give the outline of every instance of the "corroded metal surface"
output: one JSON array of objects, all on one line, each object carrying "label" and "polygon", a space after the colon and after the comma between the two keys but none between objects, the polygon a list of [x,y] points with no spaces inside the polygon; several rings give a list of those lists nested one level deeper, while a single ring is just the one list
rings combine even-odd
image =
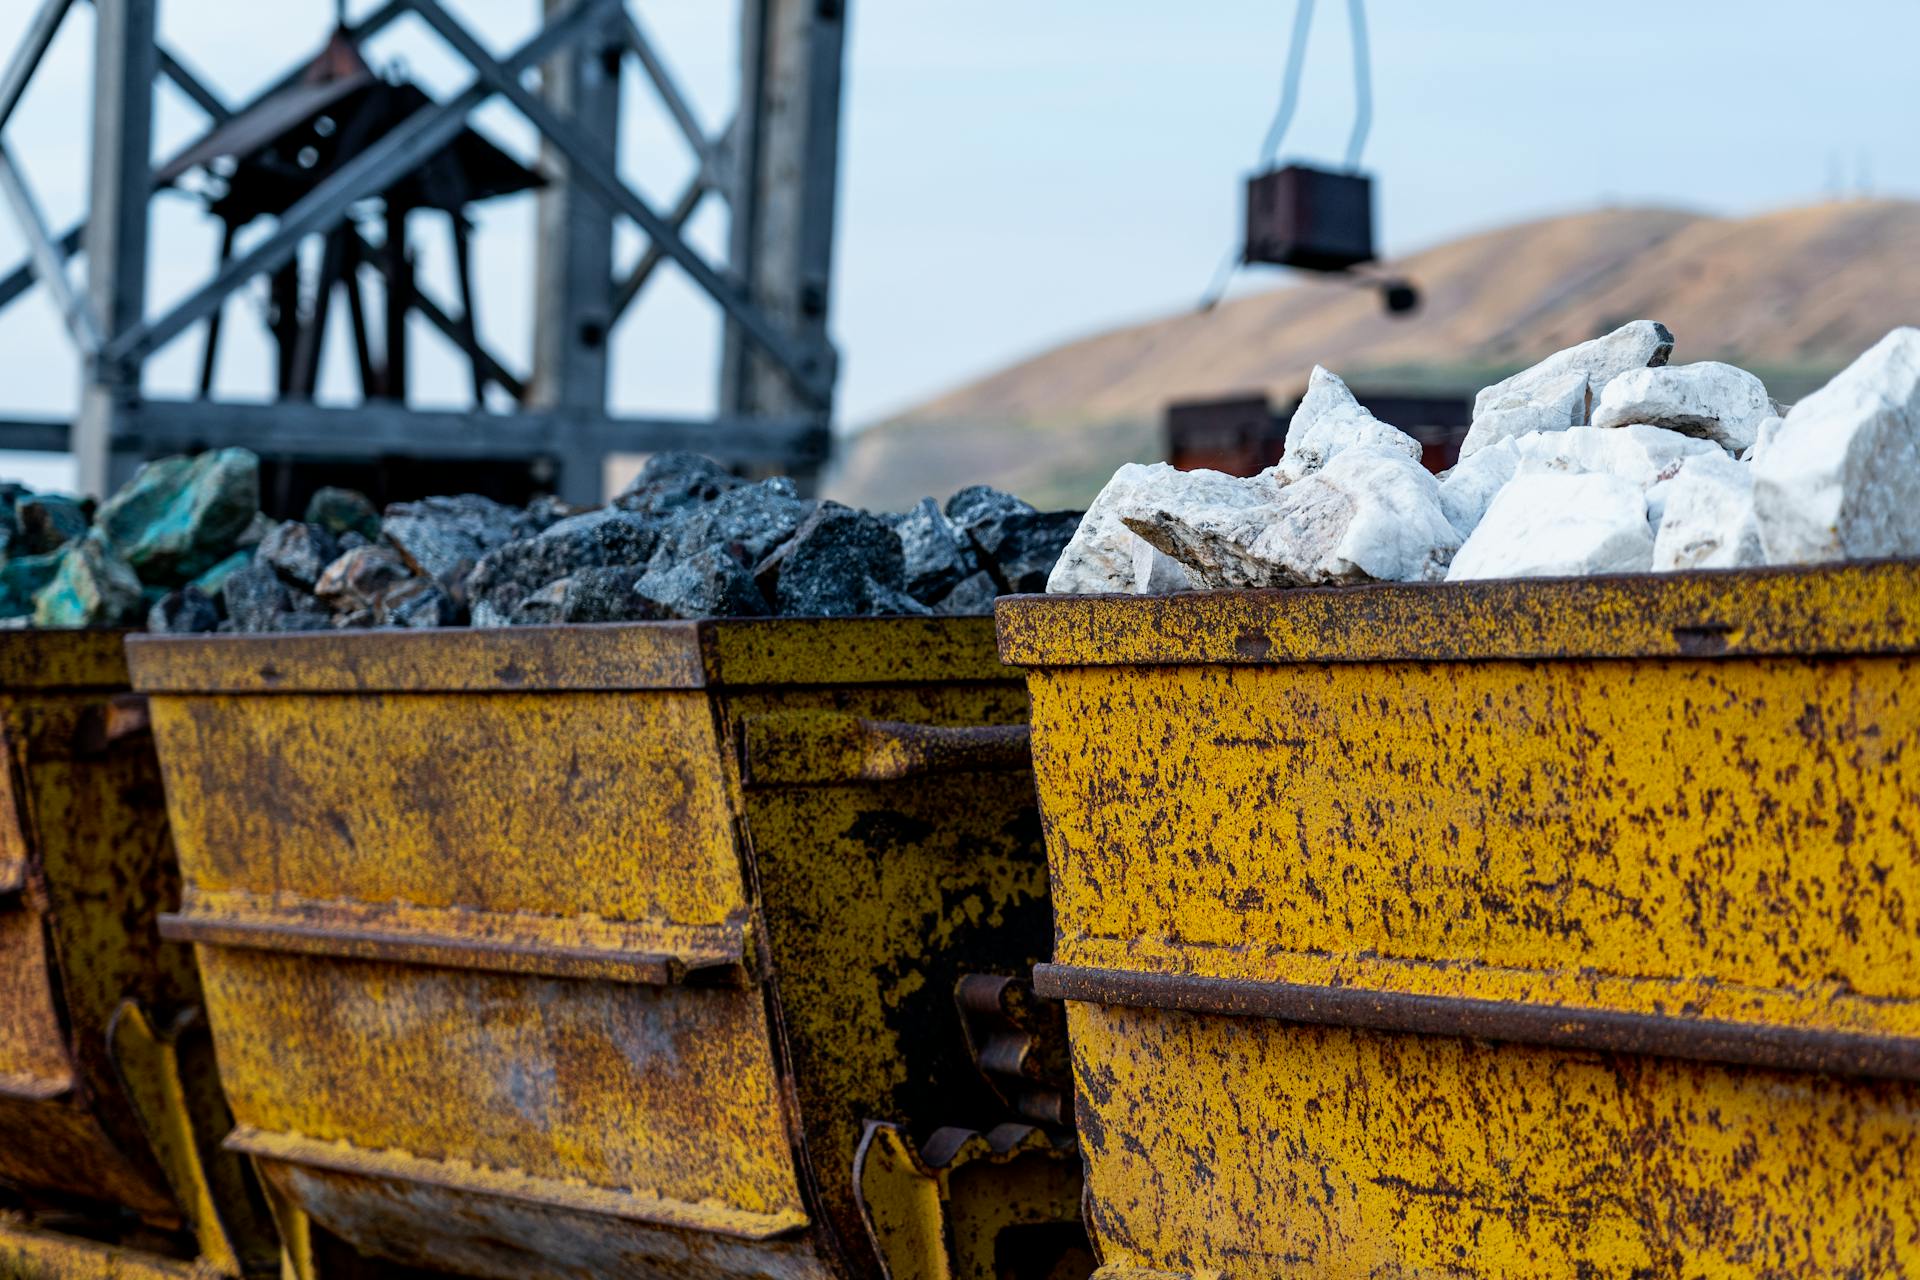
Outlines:
[{"label": "corroded metal surface", "polygon": [[1078,1070],[1081,1139],[1087,1155],[1090,1226],[1109,1264],[1152,1265],[1188,1276],[1864,1276],[1911,1274],[1920,1227],[1915,1178],[1920,1169],[1920,1093],[1910,1084],[1502,1045],[1436,1036],[1390,1036],[1251,1018],[1222,1018],[1074,1003],[1068,1011]]},{"label": "corroded metal surface", "polygon": [[[1912,818],[1920,810],[1919,569],[1901,563],[1803,571],[1125,600],[1015,600],[1000,606],[1004,653],[1030,668],[1037,777],[1048,827],[1058,941],[1036,987],[1067,998],[1094,1205],[1107,1265],[1224,1274],[1854,1274],[1920,1266],[1920,1196],[1907,1172],[1920,1153],[1908,1083],[1920,1062],[1920,858]],[[1848,1240],[1809,1254],[1807,1237]]]},{"label": "corroded metal surface", "polygon": [[964,973],[1024,974],[1048,947],[1045,870],[1025,753],[1025,691],[995,659],[985,619],[670,624],[342,637],[135,641],[130,663],[152,703],[188,889],[168,932],[197,942],[239,1149],[260,1160],[281,1199],[367,1251],[494,1276],[872,1276],[880,1273],[855,1203],[851,1161],[867,1119],[906,1125],[917,1138],[946,1123],[988,1128],[1009,1116],[968,1055],[953,990]]},{"label": "corroded metal surface", "polygon": [[987,1133],[951,1128],[938,1130],[918,1149],[897,1126],[875,1123],[868,1125],[853,1169],[865,1221],[886,1266],[889,1280],[1002,1280],[1009,1277],[1057,1280],[1086,1275],[1093,1265],[1090,1248],[1077,1222],[1082,1185],[1075,1143],[1030,1126],[1007,1123]]},{"label": "corroded metal surface", "polygon": [[1004,597],[995,604],[1003,659],[1020,666],[1217,664],[1259,665],[1271,662],[1470,661],[1541,658],[1696,657],[1911,652],[1913,629],[1920,621],[1920,563],[1895,561],[1832,567],[1731,570],[1553,580],[1518,579],[1415,586],[1386,584],[1322,589],[1188,593],[1161,597],[1111,596]]},{"label": "corroded metal surface", "polygon": [[182,1059],[174,1034],[156,1035],[151,1019],[188,1020],[200,995],[189,948],[162,941],[155,919],[178,902],[179,883],[144,700],[127,691],[120,632],[16,632],[0,635],[0,1208],[12,1206],[20,1229],[0,1229],[0,1272],[9,1275],[171,1275],[198,1252],[200,1269],[233,1275],[274,1265],[272,1241],[251,1213],[243,1170],[215,1149],[225,1126],[224,1107],[204,1068]]},{"label": "corroded metal surface", "polygon": [[0,1214],[0,1274],[11,1280],[221,1280],[222,1273],[203,1263],[174,1260],[56,1232],[40,1230]]}]

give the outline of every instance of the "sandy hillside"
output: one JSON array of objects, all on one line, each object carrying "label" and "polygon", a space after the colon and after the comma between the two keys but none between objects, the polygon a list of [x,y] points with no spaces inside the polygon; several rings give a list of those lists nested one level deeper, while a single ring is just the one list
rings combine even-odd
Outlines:
[{"label": "sandy hillside", "polygon": [[1778,396],[1795,397],[1899,323],[1920,323],[1920,202],[1878,200],[1829,203],[1734,220],[1656,209],[1605,210],[1546,219],[1465,237],[1390,264],[1422,288],[1424,307],[1410,319],[1388,317],[1373,294],[1318,281],[1301,281],[1230,301],[1208,315],[1182,314],[1073,341],[939,396],[865,432],[846,447],[827,492],[869,505],[896,505],[974,478],[1000,484],[1046,504],[1082,502],[1119,460],[1159,457],[1159,419],[1168,400],[1264,389],[1279,400],[1293,392],[1316,361],[1361,382],[1471,390],[1494,376],[1635,317],[1659,318],[1676,332],[1676,360],[1716,358],[1738,361],[1766,377]]}]

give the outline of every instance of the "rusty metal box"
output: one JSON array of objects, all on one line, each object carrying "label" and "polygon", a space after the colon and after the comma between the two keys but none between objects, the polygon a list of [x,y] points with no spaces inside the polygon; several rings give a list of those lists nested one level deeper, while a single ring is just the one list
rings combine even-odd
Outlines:
[{"label": "rusty metal box", "polygon": [[1374,260],[1371,179],[1362,174],[1328,171],[1301,165],[1290,165],[1253,176],[1247,182],[1245,261],[1321,271],[1338,271]]},{"label": "rusty metal box", "polygon": [[[997,662],[987,619],[785,620],[231,638],[140,638],[128,646],[137,685],[149,694],[186,889],[166,931],[198,945],[221,1070],[238,1125],[232,1145],[311,1218],[372,1255],[492,1277],[879,1275],[884,1244],[858,1186],[857,1166],[869,1121],[892,1130],[888,1170],[858,1185],[947,1187],[938,1157],[921,1158],[939,1129],[992,1131],[1017,1119],[1020,1084],[1001,1094],[975,1064],[955,994],[964,978],[1024,978],[1050,940],[1044,864],[1027,756],[1025,688]],[[1003,1132],[993,1143],[947,1143],[987,1167],[1030,1155],[1072,1171],[1071,1185],[1010,1208],[1004,1226],[1077,1219],[1077,1167],[1068,1144]]]},{"label": "rusty metal box", "polygon": [[1920,1262],[1920,565],[1887,563],[1811,569],[1133,598],[1023,597],[1000,602],[1001,654],[1030,674],[1036,775],[1048,837],[1058,940],[1035,985],[1067,1000],[1092,1235],[1115,1276],[1840,1276],[1912,1274]]}]

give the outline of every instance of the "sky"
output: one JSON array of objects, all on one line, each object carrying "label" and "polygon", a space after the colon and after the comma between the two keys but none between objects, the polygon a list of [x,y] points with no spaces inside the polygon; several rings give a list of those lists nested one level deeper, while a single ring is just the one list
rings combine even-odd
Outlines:
[{"label": "sky", "polygon": [[[832,330],[841,353],[838,423],[852,429],[1059,341],[1192,305],[1237,234],[1241,179],[1253,168],[1276,103],[1295,10],[1290,0],[850,0]],[[1908,0],[1854,0],[1817,9],[1784,0],[1540,4],[1537,0],[1371,0],[1373,125],[1362,163],[1376,175],[1378,238],[1388,253],[1406,252],[1489,226],[1600,205],[1656,204],[1734,216],[1853,193],[1920,195],[1920,82],[1910,52],[1920,45],[1920,5]],[[719,330],[711,305],[668,267],[615,332],[611,401],[618,412],[697,416],[713,409]],[[332,0],[243,5],[161,0],[161,39],[229,101],[239,102],[317,48],[331,23]],[[63,228],[84,212],[92,12],[77,4],[5,135],[51,223]],[[721,125],[735,88],[734,6],[706,0],[629,0],[710,129]],[[481,333],[512,367],[525,369],[533,271],[531,202],[520,199],[480,207],[477,238]],[[65,416],[75,403],[78,369],[54,310],[37,291],[0,314],[0,416]],[[1347,5],[1321,0],[1310,35],[1298,113],[1282,147],[1283,158],[1338,163],[1354,116]],[[175,192],[155,202],[148,309],[154,315],[208,276],[218,241],[197,200]],[[686,149],[630,61],[621,146],[624,176],[658,205],[669,203],[692,168]],[[265,398],[270,374],[259,281],[229,304],[218,386],[226,397]],[[422,25],[396,27],[371,48],[375,65],[401,67],[439,97],[466,83],[458,62]],[[470,402],[464,365],[425,329],[414,341],[419,402],[458,407]],[[448,0],[493,49],[503,52],[532,31],[536,0]],[[185,395],[199,366],[197,329],[162,351],[147,368],[149,395]],[[200,113],[168,86],[157,97],[155,155],[167,157],[206,128]],[[474,122],[511,151],[530,157],[534,134],[507,106],[493,103]],[[336,331],[320,388],[322,401],[351,403],[350,347]],[[61,460],[0,455],[0,476],[67,484],[71,469]],[[426,280],[452,296],[440,226],[417,228]],[[726,238],[724,213],[709,200],[689,238],[716,258]],[[35,4],[0,2],[0,50],[11,49]],[[0,271],[22,258],[24,244],[0,215]],[[1242,271],[1236,290],[1277,287],[1283,274]],[[630,263],[645,245],[623,229],[615,256]]]}]

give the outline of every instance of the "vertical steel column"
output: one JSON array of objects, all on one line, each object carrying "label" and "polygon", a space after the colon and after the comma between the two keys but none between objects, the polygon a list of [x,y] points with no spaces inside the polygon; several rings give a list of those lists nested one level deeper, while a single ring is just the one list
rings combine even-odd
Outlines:
[{"label": "vertical steel column", "polygon": [[[156,41],[156,0],[95,0],[95,53],[89,214],[83,246],[87,259],[87,294],[98,327],[110,339],[144,319],[151,179],[152,99],[158,60]],[[83,372],[81,402],[72,437],[81,491],[104,495],[130,474],[139,459],[121,443],[139,406],[141,358],[114,361],[103,356]]]},{"label": "vertical steel column", "polygon": [[[581,410],[597,416],[606,412],[609,332],[613,316],[613,209],[573,175],[565,154],[543,138],[543,163],[557,177],[539,193],[534,360],[526,397],[529,408]],[[620,100],[620,64],[623,51],[622,31],[612,20],[548,60],[542,68],[542,97],[592,141],[610,166],[616,162]],[[569,440],[554,440],[552,445],[561,465],[560,495],[574,502],[599,502],[602,484],[598,452],[584,452]],[[547,20],[572,7],[572,0],[543,0]]]},{"label": "vertical steel column", "polygon": [[[730,251],[731,274],[753,303],[810,348],[829,371],[835,358],[827,333],[835,213],[845,0],[742,0],[741,77]],[[832,409],[803,395],[779,368],[755,352],[734,325],[728,325],[721,365],[720,415],[816,413],[826,422]]]}]

